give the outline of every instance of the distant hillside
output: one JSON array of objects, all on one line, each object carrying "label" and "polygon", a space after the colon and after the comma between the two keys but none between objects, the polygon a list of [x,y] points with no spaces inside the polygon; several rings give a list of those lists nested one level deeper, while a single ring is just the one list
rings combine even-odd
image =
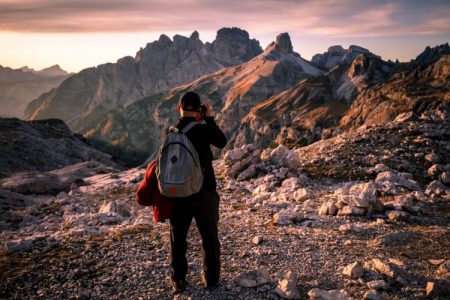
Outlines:
[{"label": "distant hillside", "polygon": [[0,66],[0,117],[23,117],[26,106],[34,99],[46,92],[58,86],[66,78],[71,75],[63,70],[57,65],[38,71],[25,67],[18,69],[14,69],[7,67]]}]

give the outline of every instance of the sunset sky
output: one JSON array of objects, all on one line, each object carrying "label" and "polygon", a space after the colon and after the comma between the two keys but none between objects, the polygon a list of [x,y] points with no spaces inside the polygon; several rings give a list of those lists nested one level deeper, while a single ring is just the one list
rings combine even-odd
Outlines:
[{"label": "sunset sky", "polygon": [[163,33],[171,37],[175,34],[189,35],[195,30],[199,31],[202,42],[213,40],[217,30],[223,27],[239,27],[248,31],[251,37],[258,39],[263,48],[282,32],[289,32],[296,52],[309,60],[314,54],[324,52],[329,46],[338,44],[347,47],[352,44],[363,46],[386,59],[408,61],[416,56],[428,45],[433,46],[450,41],[450,1],[427,0],[423,1],[405,0],[401,1],[315,0],[232,0],[225,1],[199,0],[160,0],[152,1],[114,0],[100,1],[88,0],[0,0],[0,65],[16,68],[27,65],[38,70],[58,63],[63,69],[74,72],[84,68],[108,62],[115,62],[118,58],[128,55],[134,56],[139,48],[156,39]]}]

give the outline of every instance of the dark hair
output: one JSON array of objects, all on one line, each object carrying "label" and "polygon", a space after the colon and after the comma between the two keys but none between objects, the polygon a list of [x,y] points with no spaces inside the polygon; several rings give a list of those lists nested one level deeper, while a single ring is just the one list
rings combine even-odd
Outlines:
[{"label": "dark hair", "polygon": [[188,111],[196,111],[196,112],[200,111],[201,106],[201,102],[200,97],[197,93],[190,91],[183,94],[183,95],[180,99],[179,103],[183,109],[183,110]]}]

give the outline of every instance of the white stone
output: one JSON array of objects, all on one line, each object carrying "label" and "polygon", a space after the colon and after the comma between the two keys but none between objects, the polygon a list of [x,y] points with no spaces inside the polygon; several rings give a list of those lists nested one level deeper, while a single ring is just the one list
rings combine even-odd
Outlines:
[{"label": "white stone", "polygon": [[261,244],[262,240],[263,240],[262,237],[258,236],[256,236],[252,239],[252,243],[255,245],[257,245]]},{"label": "white stone", "polygon": [[270,282],[270,274],[266,269],[262,268],[263,269],[254,270],[240,275],[235,279],[237,284],[242,287],[249,288],[253,287]]},{"label": "white stone", "polygon": [[384,300],[383,296],[375,290],[369,290],[368,292],[367,290],[363,296],[363,300]]},{"label": "white stone", "polygon": [[303,201],[310,198],[311,197],[311,193],[306,188],[302,188],[297,190],[294,192],[294,197],[295,201]]},{"label": "white stone", "polygon": [[117,213],[118,211],[118,209],[116,201],[108,201],[110,202],[104,201],[102,205],[99,210],[99,213],[109,214],[110,213]]},{"label": "white stone", "polygon": [[300,299],[300,295],[298,290],[296,286],[297,277],[292,271],[288,271],[283,279],[279,281],[276,290],[275,288],[275,293],[276,293],[281,297],[287,299]]},{"label": "white stone", "polygon": [[354,262],[354,263],[347,265],[343,270],[343,274],[348,276],[352,279],[356,279],[361,277],[364,275],[364,271],[363,266],[360,262]]},{"label": "white stone", "polygon": [[308,292],[309,299],[314,300],[349,300],[351,299],[346,291],[342,290],[332,290],[328,291],[317,288],[314,288]]},{"label": "white stone", "polygon": [[435,181],[430,182],[425,191],[425,194],[429,196],[439,196],[445,193],[446,189],[447,189],[443,183],[437,180],[433,180]]},{"label": "white stone", "polygon": [[386,288],[388,285],[386,281],[382,280],[375,280],[367,282],[367,286],[371,289],[377,290],[380,289]]}]

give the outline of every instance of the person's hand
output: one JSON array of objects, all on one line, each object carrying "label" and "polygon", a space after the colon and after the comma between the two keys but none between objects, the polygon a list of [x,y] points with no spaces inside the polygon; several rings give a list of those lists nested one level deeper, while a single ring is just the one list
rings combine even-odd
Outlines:
[{"label": "person's hand", "polygon": [[212,106],[209,102],[205,102],[204,105],[206,106],[207,110],[205,114],[206,117],[213,117],[214,115]]}]

